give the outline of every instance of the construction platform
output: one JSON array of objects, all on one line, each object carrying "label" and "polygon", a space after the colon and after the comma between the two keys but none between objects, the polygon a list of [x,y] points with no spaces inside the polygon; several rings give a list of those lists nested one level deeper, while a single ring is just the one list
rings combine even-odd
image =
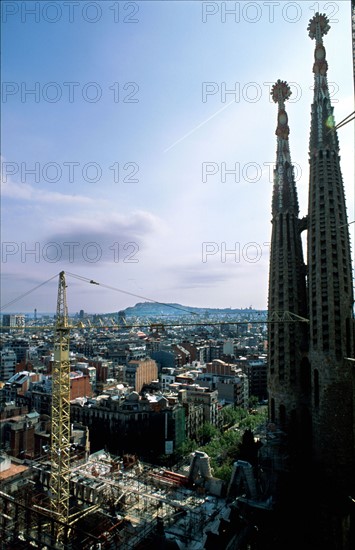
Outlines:
[{"label": "construction platform", "polygon": [[70,472],[70,485],[69,522],[64,524],[56,520],[51,510],[50,487],[50,462],[42,461],[33,463],[18,475],[2,476],[0,496],[0,550],[14,550],[23,548],[99,550],[121,548],[125,550],[155,548],[158,540],[170,543],[170,547],[198,550],[204,548],[208,531],[213,532],[222,516],[228,515],[228,505],[226,499],[208,493],[202,480],[193,483],[187,475],[140,463],[135,457],[127,456],[122,460],[104,451],[100,451],[72,466]]}]

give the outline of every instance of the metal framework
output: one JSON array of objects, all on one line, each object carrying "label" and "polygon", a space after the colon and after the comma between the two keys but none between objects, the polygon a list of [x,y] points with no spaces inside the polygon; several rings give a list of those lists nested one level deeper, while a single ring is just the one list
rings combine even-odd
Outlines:
[{"label": "metal framework", "polygon": [[66,286],[65,275],[63,270],[59,275],[56,322],[54,349],[54,362],[52,370],[52,396],[51,419],[51,471],[50,488],[52,507],[52,512],[60,522],[67,524],[69,517],[70,464],[70,376],[69,343],[70,328],[68,324],[68,312],[66,298]]},{"label": "metal framework", "polygon": [[268,319],[268,323],[277,323],[290,322],[299,321],[308,323],[310,321],[302,316],[301,316],[289,311],[278,311],[274,310],[274,311],[269,312]]}]

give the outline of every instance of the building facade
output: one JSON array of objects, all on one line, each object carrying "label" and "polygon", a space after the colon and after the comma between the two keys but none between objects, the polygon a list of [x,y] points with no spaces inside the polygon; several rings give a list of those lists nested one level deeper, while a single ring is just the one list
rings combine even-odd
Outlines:
[{"label": "building facade", "polygon": [[15,352],[9,349],[5,349],[0,352],[0,380],[4,382],[8,381],[15,373],[16,366],[17,362],[17,358]]},{"label": "building facade", "polygon": [[154,380],[157,380],[158,376],[158,368],[155,360],[148,358],[143,359],[131,360],[125,368],[124,377],[126,383],[139,393],[142,389],[144,384],[148,384]]},{"label": "building facade", "polygon": [[125,399],[103,398],[93,401],[81,401],[71,403],[71,420],[81,423],[89,428],[91,447],[94,451],[107,447],[109,451],[115,454],[120,454],[126,452],[135,453],[148,459],[156,459],[159,455],[171,453],[184,442],[186,435],[184,408],[179,402],[170,406],[166,397],[160,396],[154,400],[140,397],[137,392],[133,391]]}]

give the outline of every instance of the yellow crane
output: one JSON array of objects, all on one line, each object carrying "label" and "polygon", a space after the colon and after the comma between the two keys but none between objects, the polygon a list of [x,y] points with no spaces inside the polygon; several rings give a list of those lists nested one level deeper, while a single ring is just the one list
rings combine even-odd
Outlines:
[{"label": "yellow crane", "polygon": [[70,437],[71,433],[70,414],[70,369],[69,350],[70,331],[73,327],[68,324],[68,310],[66,296],[66,287],[65,272],[61,271],[59,275],[54,344],[54,361],[52,369],[52,395],[51,418],[51,449],[50,453],[51,461],[50,493],[51,499],[51,513],[58,522],[55,535],[57,540],[61,537],[65,526],[71,526],[83,516],[98,508],[99,503],[78,512],[71,516],[69,515],[70,481]]},{"label": "yellow crane", "polygon": [[67,524],[69,517],[70,471],[70,373],[69,346],[70,328],[68,322],[68,311],[66,297],[66,283],[64,270],[59,275],[54,347],[54,361],[52,371],[52,395],[51,418],[51,470],[50,487],[52,511],[54,517],[62,523]]}]

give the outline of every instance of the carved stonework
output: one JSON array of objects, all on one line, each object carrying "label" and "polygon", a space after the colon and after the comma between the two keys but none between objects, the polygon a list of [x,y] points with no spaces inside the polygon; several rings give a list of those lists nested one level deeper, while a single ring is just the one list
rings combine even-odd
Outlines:
[{"label": "carved stonework", "polygon": [[309,31],[309,35],[311,39],[316,39],[317,44],[322,42],[322,37],[327,34],[330,29],[329,20],[325,14],[320,14],[318,11],[310,21],[307,30]]},{"label": "carved stonework", "polygon": [[285,100],[289,99],[292,93],[290,88],[286,81],[281,81],[279,78],[276,83],[273,86],[270,94],[272,97],[274,102],[277,103],[282,102],[283,104]]},{"label": "carved stonework", "polygon": [[326,52],[324,47],[321,43],[316,46],[314,57],[315,57],[315,61],[313,67],[313,71],[315,74],[319,74],[323,76],[325,76],[327,72],[328,68],[328,65],[326,59]]},{"label": "carved stonework", "polygon": [[286,81],[281,81],[280,79],[272,86],[271,94],[273,101],[279,105],[278,119],[278,123],[277,128],[275,133],[279,138],[284,139],[288,139],[289,131],[287,114],[285,110],[284,105],[285,101],[291,96],[291,90],[289,86]]},{"label": "carved stonework", "polygon": [[276,131],[276,135],[281,138],[284,139],[288,139],[289,133],[288,119],[286,111],[284,109],[280,109],[279,111],[278,118],[278,125]]}]

